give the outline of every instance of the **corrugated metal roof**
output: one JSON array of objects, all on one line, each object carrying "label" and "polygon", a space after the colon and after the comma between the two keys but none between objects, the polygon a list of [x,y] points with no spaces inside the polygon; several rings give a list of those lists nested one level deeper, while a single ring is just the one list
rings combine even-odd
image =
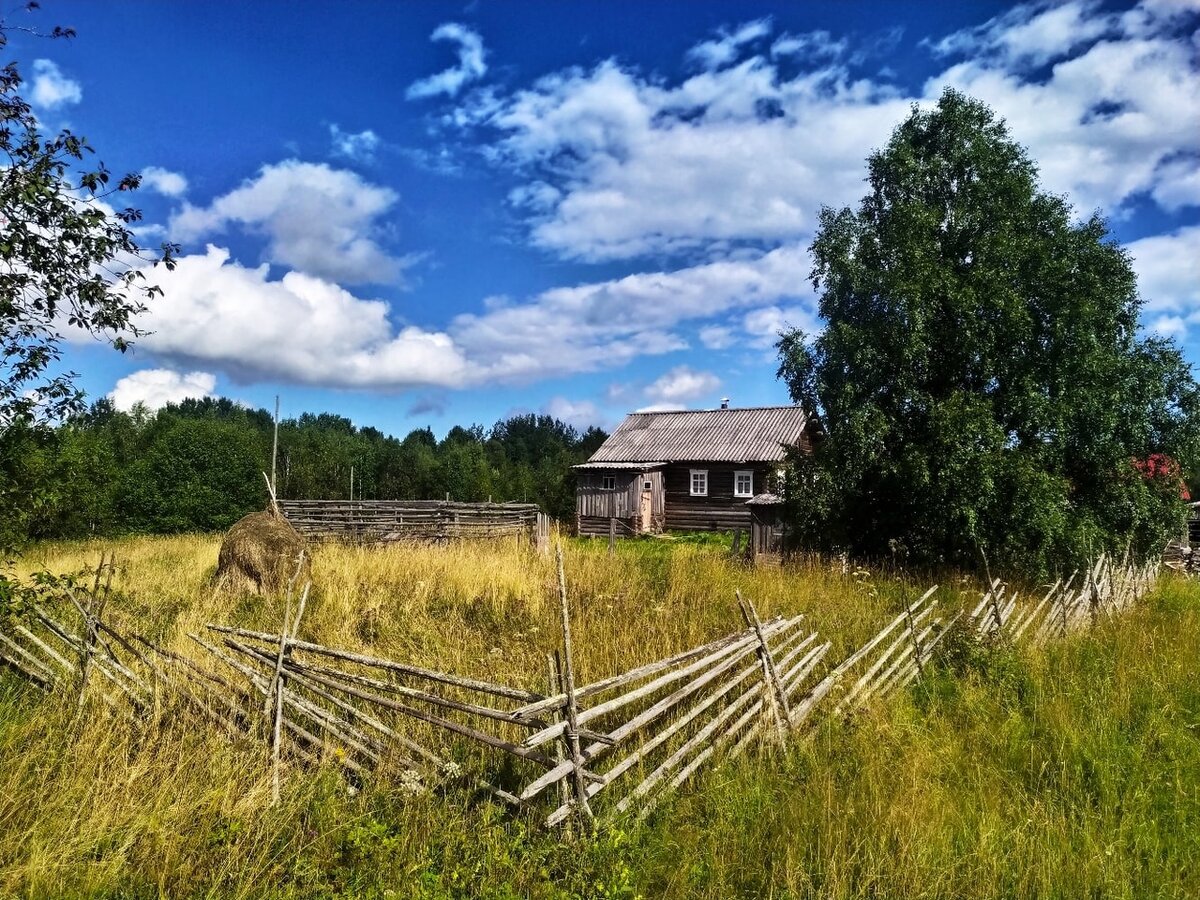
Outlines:
[{"label": "corrugated metal roof", "polygon": [[799,443],[806,421],[805,415],[798,406],[739,408],[694,411],[631,413],[591,457],[588,463],[644,461],[778,462],[785,458],[785,447]]},{"label": "corrugated metal roof", "polygon": [[573,469],[582,470],[623,470],[640,471],[652,469],[665,465],[665,462],[657,461],[607,462],[588,462],[572,466]]}]

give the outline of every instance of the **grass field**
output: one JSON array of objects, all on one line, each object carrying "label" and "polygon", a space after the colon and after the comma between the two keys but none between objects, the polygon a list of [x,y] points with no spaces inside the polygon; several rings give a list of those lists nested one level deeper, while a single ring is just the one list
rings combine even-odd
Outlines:
[{"label": "grass field", "polygon": [[[642,825],[618,819],[574,840],[454,791],[414,795],[402,784],[380,779],[354,792],[334,770],[290,773],[279,807],[269,808],[270,774],[261,742],[229,738],[188,718],[138,736],[99,711],[73,728],[71,702],[41,699],[10,676],[0,675],[0,896],[473,897],[1194,897],[1200,875],[1200,590],[1188,583],[1166,580],[1150,600],[1118,621],[1049,648],[962,654],[923,686],[849,723],[829,724],[783,753],[747,758],[710,770]],[[300,637],[537,689],[544,687],[544,654],[558,642],[551,563],[508,544],[374,550],[324,546],[313,560],[314,595]],[[891,611],[929,584],[812,564],[792,570],[749,570],[730,564],[721,547],[710,542],[629,542],[610,558],[602,543],[569,542],[566,548],[581,680],[598,678],[740,628],[734,588],[753,598],[763,615],[804,612],[840,654],[874,632]],[[172,648],[199,656],[185,635],[214,620],[273,630],[281,618],[280,600],[214,595],[209,583],[219,542],[211,536],[37,546],[20,562],[23,570],[75,571],[96,563],[102,547],[116,550],[122,571],[114,613]],[[978,585],[952,582],[970,596]]]}]

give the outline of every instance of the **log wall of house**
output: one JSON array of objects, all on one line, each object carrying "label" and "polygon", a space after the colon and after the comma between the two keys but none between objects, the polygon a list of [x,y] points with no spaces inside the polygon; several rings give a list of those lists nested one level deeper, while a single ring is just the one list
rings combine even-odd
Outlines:
[{"label": "log wall of house", "polygon": [[[770,469],[764,465],[697,462],[667,466],[664,471],[665,497],[665,527],[672,530],[730,530],[738,528],[747,529],[750,523],[750,512],[745,503],[750,497],[735,497],[734,492],[735,471],[750,470],[754,472],[754,493],[764,490]],[[692,468],[708,470],[708,496],[691,496],[691,472]]]},{"label": "log wall of house", "polygon": [[[588,471],[576,473],[576,519],[578,534],[608,536],[610,517],[619,520],[618,535],[642,531],[641,500],[645,482],[651,484],[651,531],[662,531],[665,513],[662,472],[658,471],[643,472],[617,471]],[[606,489],[602,486],[604,476],[615,477],[616,489]]]}]

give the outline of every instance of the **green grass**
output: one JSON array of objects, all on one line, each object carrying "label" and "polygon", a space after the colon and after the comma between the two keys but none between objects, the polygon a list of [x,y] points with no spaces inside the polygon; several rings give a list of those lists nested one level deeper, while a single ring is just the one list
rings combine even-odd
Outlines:
[{"label": "green grass", "polygon": [[[829,724],[787,749],[712,768],[644,822],[620,818],[572,839],[458,792],[413,795],[397,783],[379,779],[354,792],[333,770],[289,775],[280,807],[268,807],[269,775],[261,743],[229,740],[184,718],[140,737],[100,716],[72,730],[69,704],[40,700],[9,677],[0,677],[0,896],[182,897],[837,897],[1190,897],[1200,884],[1200,586],[1168,579],[1151,599],[1117,621],[1043,650],[957,648],[951,669],[851,722]],[[467,672],[486,662],[505,678],[531,677],[554,611],[545,601],[549,569],[501,548],[367,552],[332,548],[313,563],[321,589],[311,626],[316,637],[428,661],[455,654],[451,668]],[[737,626],[723,593],[738,585],[772,611],[812,610],[826,632],[843,616],[842,643],[852,644],[915,586],[809,566],[799,572],[750,572],[731,566],[719,549],[630,541],[611,560],[602,541],[570,546],[567,565],[581,604],[579,632],[593,636],[585,665],[599,671]],[[208,538],[129,541],[116,549],[130,564],[128,610],[170,642],[208,616],[263,623],[275,615],[269,602],[213,599],[203,585],[216,545]],[[68,569],[99,554],[94,544],[42,547],[27,563]],[[384,628],[364,638],[355,614],[377,606]],[[529,648],[497,658],[489,649],[503,637]],[[632,637],[613,618],[639,625]]]}]

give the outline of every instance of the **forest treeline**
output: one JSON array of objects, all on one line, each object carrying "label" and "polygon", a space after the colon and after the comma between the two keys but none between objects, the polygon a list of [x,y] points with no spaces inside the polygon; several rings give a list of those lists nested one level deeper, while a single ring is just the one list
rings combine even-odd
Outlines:
[{"label": "forest treeline", "polygon": [[[6,441],[8,477],[27,485],[34,502],[29,517],[5,522],[5,528],[22,532],[9,537],[30,539],[138,532],[160,533],[224,529],[246,513],[264,507],[267,495],[262,472],[270,471],[273,419],[268,410],[250,410],[226,399],[207,398],[168,405],[157,411],[119,411],[105,398],[56,428],[29,430],[19,442]],[[336,499],[349,497],[353,466],[355,498],[374,499],[450,498],[462,501],[529,501],[562,519],[574,513],[574,482],[570,466],[587,458],[607,436],[595,427],[583,432],[547,415],[513,415],[491,426],[454,427],[439,441],[429,428],[413,430],[401,440],[371,427],[356,428],[348,418],[329,413],[307,414],[280,421],[277,480],[280,498]]]}]

